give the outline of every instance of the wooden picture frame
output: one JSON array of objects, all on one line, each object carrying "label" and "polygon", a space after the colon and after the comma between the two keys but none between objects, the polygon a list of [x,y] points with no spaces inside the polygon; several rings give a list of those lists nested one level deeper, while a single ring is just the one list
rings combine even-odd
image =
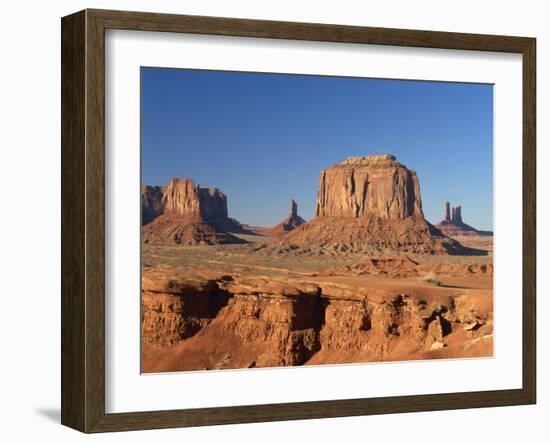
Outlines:
[{"label": "wooden picture frame", "polygon": [[[301,23],[99,10],[85,10],[62,18],[62,341],[62,424],[84,432],[99,432],[317,418],[529,404],[535,403],[536,397],[536,74],[535,66],[536,42],[533,38]],[[307,402],[109,414],[105,410],[105,149],[105,29],[153,31],[283,39],[515,53],[523,56],[523,296],[523,386],[519,389]]]}]

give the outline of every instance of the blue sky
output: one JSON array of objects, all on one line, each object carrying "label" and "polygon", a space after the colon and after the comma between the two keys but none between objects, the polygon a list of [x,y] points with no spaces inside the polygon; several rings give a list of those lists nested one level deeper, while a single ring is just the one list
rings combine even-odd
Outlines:
[{"label": "blue sky", "polygon": [[335,77],[150,68],[142,68],[142,183],[166,185],[172,177],[187,177],[204,187],[219,187],[228,197],[229,215],[246,224],[268,226],[278,223],[286,217],[292,197],[297,201],[300,215],[308,220],[314,216],[319,171],[352,156],[391,153],[403,164],[417,172],[420,182],[424,214],[430,222],[437,223],[442,219],[444,201],[462,205],[463,221],[481,229],[492,229],[493,189],[493,89],[491,85]]}]

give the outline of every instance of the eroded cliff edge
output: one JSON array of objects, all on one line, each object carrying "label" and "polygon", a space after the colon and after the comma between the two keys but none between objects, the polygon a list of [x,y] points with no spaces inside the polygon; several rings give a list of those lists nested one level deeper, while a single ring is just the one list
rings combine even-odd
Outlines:
[{"label": "eroded cliff edge", "polygon": [[442,287],[423,287],[402,285],[378,287],[374,279],[367,288],[345,278],[273,278],[192,272],[181,269],[157,269],[145,269],[143,276],[142,311],[143,368],[146,372],[280,366],[311,364],[343,363],[451,357],[488,356],[492,355],[492,293],[488,290],[462,292]]}]

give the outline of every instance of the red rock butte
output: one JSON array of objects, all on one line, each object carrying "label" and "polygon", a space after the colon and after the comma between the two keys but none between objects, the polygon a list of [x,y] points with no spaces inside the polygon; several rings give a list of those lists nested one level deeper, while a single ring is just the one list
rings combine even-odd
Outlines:
[{"label": "red rock butte", "polygon": [[316,218],[292,231],[278,242],[277,248],[295,253],[302,253],[305,249],[313,253],[386,252],[465,254],[473,252],[456,241],[444,235],[424,218],[422,206],[419,180],[416,173],[397,161],[395,156],[388,154],[371,156],[351,157],[322,171],[320,175],[317,202]]},{"label": "red rock butte", "polygon": [[173,178],[168,186],[143,186],[141,195],[142,211],[142,231],[143,241],[147,244],[156,244],[207,245],[233,243],[241,243],[244,241],[229,233],[234,230],[238,230],[241,226],[234,220],[228,218],[227,199],[224,193],[217,188],[202,188],[190,179]]},{"label": "red rock butte", "polygon": [[386,154],[373,156],[357,157],[351,157],[342,162],[322,171],[320,175],[316,215],[320,217],[325,216],[344,216],[359,217],[367,215],[374,216],[388,220],[402,220],[412,216],[423,217],[422,206],[418,179],[415,172],[400,164],[393,155]]}]

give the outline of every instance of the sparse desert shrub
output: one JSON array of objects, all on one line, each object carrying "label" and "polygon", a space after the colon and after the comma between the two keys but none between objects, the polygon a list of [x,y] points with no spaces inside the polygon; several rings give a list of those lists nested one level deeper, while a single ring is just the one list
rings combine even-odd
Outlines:
[{"label": "sparse desert shrub", "polygon": [[437,274],[433,272],[431,272],[424,275],[424,277],[420,280],[425,283],[438,286],[442,286],[443,285],[440,279],[438,279]]}]

